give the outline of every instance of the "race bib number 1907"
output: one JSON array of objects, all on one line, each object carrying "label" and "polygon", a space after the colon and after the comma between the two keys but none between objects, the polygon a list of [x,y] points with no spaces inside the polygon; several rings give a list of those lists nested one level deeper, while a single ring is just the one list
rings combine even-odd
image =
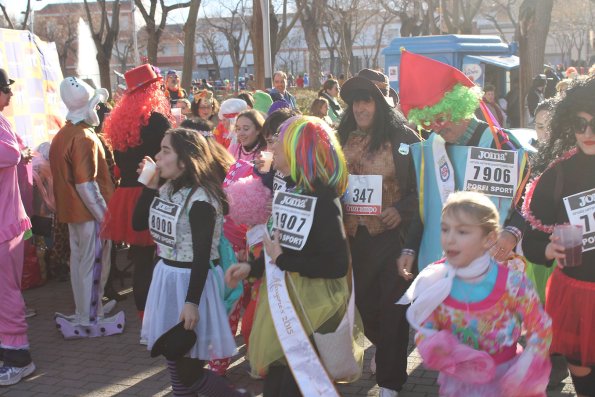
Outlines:
[{"label": "race bib number 1907", "polygon": [[275,229],[280,231],[280,244],[284,247],[296,250],[301,250],[305,245],[311,229],[313,221],[315,208],[317,199],[314,197],[291,193],[276,191],[273,202],[273,224]]}]

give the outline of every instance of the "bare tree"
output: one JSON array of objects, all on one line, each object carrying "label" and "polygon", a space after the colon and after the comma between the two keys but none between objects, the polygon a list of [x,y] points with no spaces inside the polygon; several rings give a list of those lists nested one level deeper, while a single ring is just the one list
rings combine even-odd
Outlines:
[{"label": "bare tree", "polygon": [[303,10],[300,14],[300,21],[304,32],[309,54],[310,87],[317,90],[320,86],[320,80],[319,78],[321,69],[320,46],[320,42],[318,34],[321,28],[325,8],[327,0],[297,0],[298,7]]},{"label": "bare tree", "polygon": [[335,30],[339,32],[340,38],[338,49],[341,59],[342,71],[346,76],[354,74],[358,71],[352,70],[353,50],[353,44],[364,27],[373,15],[372,9],[368,7],[369,3],[361,0],[331,0],[328,7],[331,12],[332,17],[326,20],[332,25],[336,25]]},{"label": "bare tree", "polygon": [[31,0],[27,0],[26,10],[23,13],[23,19],[20,25],[18,25],[12,21],[6,10],[6,6],[0,3],[0,9],[1,9],[7,25],[10,29],[25,30],[27,29],[28,22],[31,12]]},{"label": "bare tree", "polygon": [[440,6],[440,0],[379,0],[386,12],[390,13],[398,17],[401,22],[401,36],[404,37],[425,35],[436,34],[440,34],[440,27],[436,24],[435,10]]},{"label": "bare tree", "polygon": [[56,24],[54,20],[49,18],[37,18],[35,25],[35,34],[46,41],[55,43],[58,54],[59,60],[63,75],[67,76],[67,61],[70,55],[75,58],[77,51],[76,43],[78,38],[78,15],[71,13],[67,13],[63,7],[61,10],[64,14],[60,24]]},{"label": "bare tree", "polygon": [[199,36],[203,47],[206,51],[215,69],[215,79],[221,79],[221,72],[219,54],[223,49],[220,43],[218,36],[218,32],[213,28],[208,28],[208,29],[201,31]]},{"label": "bare tree", "polygon": [[114,54],[120,66],[120,73],[124,74],[127,70],[129,61],[131,57],[131,53],[133,44],[133,40],[132,36],[127,40],[119,40],[115,42],[114,47]]},{"label": "bare tree", "polygon": [[88,0],[84,1],[88,24],[90,29],[92,37],[97,49],[97,59],[100,75],[101,86],[107,88],[111,92],[111,76],[110,63],[114,44],[117,39],[119,31],[120,0],[113,0],[111,11],[108,16],[107,4],[105,0],[97,0],[97,8],[99,6],[100,16],[92,15],[91,11],[89,7]]},{"label": "bare tree", "polygon": [[[150,4],[148,12],[145,7],[142,0],[134,0],[137,7],[144,19],[146,26],[145,28],[147,33],[147,57],[150,64],[157,64],[157,57],[159,42],[167,23],[167,18],[169,13],[174,10],[188,7],[191,5],[191,1],[178,3],[166,6],[165,4],[165,0],[150,0]],[[158,2],[161,10],[160,14],[161,17],[158,25],[156,19]]]},{"label": "bare tree", "polygon": [[519,13],[519,22],[516,33],[517,41],[519,42],[520,62],[520,83],[521,113],[521,125],[525,125],[525,121],[524,101],[532,81],[534,75],[543,72],[544,57],[546,40],[548,35],[553,7],[553,0],[523,0],[520,6]]},{"label": "bare tree", "polygon": [[503,21],[506,21],[514,27],[518,25],[518,15],[519,5],[521,0],[492,0],[491,2],[483,6],[483,15],[494,27],[499,33],[503,41],[507,43],[509,42],[507,34],[504,30]]},{"label": "bare tree", "polygon": [[[259,89],[266,89],[265,84],[265,67],[264,44],[263,19],[263,12],[261,2],[261,0],[252,0],[253,9],[250,33],[250,39],[252,43],[252,48],[254,68],[255,86]],[[274,61],[272,57],[270,61]]]},{"label": "bare tree", "polygon": [[[277,0],[270,9],[271,43],[271,56],[274,69],[276,56],[280,49],[284,41],[299,19],[301,11],[300,5],[296,0],[291,3],[287,0]],[[291,5],[295,9],[291,12],[288,11]],[[275,4],[278,8],[273,8]]]},{"label": "bare tree", "polygon": [[442,7],[442,14],[444,22],[447,28],[448,33],[466,34],[470,34],[474,33],[474,26],[473,22],[479,11],[482,5],[483,0],[441,0],[446,5]]},{"label": "bare tree", "polygon": [[195,49],[196,27],[199,9],[201,4],[201,0],[191,0],[189,10],[188,17],[183,29],[185,38],[184,43],[184,56],[182,76],[182,87],[190,87],[192,78],[192,73],[195,61]]},{"label": "bare tree", "polygon": [[329,70],[332,74],[340,74],[339,68],[337,64],[337,54],[339,45],[341,38],[341,33],[335,30],[338,25],[329,22],[329,18],[333,18],[328,12],[325,16],[325,21],[324,25],[322,29],[322,38],[326,48],[329,54],[330,59]]},{"label": "bare tree", "polygon": [[232,62],[234,73],[234,89],[237,91],[238,87],[240,68],[244,61],[249,40],[249,33],[247,27],[250,23],[245,16],[246,13],[244,0],[238,0],[233,8],[222,4],[219,5],[225,9],[232,16],[214,18],[210,18],[205,15],[205,21],[211,26],[217,30],[225,37],[228,44],[229,55]]}]

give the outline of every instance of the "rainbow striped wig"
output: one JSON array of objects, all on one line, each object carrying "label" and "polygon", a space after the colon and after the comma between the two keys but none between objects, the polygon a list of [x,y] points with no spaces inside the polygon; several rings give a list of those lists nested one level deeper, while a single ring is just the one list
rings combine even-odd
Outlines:
[{"label": "rainbow striped wig", "polygon": [[340,145],[335,135],[328,125],[319,118],[307,116],[295,116],[284,122],[279,128],[279,141],[283,146],[283,150],[291,171],[291,177],[296,183],[297,189],[302,193],[315,193],[315,181],[331,188],[340,196],[345,192],[348,181],[348,173],[345,158]]}]

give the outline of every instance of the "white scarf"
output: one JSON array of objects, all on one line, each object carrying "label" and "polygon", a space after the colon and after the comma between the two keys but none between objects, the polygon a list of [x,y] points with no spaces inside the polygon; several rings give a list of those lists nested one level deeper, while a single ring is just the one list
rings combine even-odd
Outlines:
[{"label": "white scarf", "polygon": [[411,304],[407,311],[406,315],[409,322],[416,330],[429,336],[437,331],[423,328],[421,325],[432,313],[450,294],[455,276],[465,279],[472,279],[480,276],[486,272],[491,262],[490,254],[487,251],[484,255],[474,260],[467,266],[463,268],[455,268],[446,262],[442,263],[431,264],[422,270],[402,297],[395,303],[402,305]]}]

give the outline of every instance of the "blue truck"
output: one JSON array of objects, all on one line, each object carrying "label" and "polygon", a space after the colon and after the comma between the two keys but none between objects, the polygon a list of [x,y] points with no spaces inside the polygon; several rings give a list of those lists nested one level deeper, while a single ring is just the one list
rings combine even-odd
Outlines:
[{"label": "blue truck", "polygon": [[401,57],[401,48],[451,65],[462,71],[475,82],[482,87],[487,83],[493,84],[502,97],[508,91],[513,74],[517,72],[519,65],[519,58],[515,54],[518,48],[516,43],[508,44],[502,41],[501,37],[490,35],[442,35],[438,36],[400,37],[392,40],[388,47],[382,51],[385,58],[385,71],[389,77],[391,87],[398,91],[399,68]]}]

